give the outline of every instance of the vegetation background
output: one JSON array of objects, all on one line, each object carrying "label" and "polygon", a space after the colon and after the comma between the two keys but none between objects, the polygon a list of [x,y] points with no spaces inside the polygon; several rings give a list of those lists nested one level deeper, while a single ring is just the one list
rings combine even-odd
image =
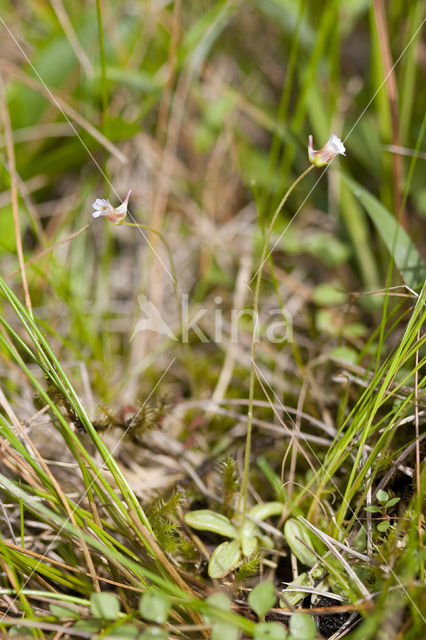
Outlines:
[{"label": "vegetation background", "polygon": [[[44,637],[219,637],[283,637],[295,607],[315,616],[317,638],[420,638],[425,631],[424,542],[424,284],[426,62],[423,1],[393,0],[198,0],[72,0],[0,0],[0,119],[1,411],[0,633]],[[251,554],[241,552],[216,581],[207,567],[212,552],[224,540],[223,531],[195,532],[183,518],[190,510],[207,509],[234,522],[241,539],[248,508],[265,503],[283,506],[262,523],[273,549],[259,535]],[[268,226],[283,195],[308,166],[307,135],[321,148],[333,131],[343,139],[347,155],[309,173],[293,190],[268,236]],[[105,197],[116,207],[131,188],[128,222],[142,226],[114,226],[102,218],[92,220],[92,202]],[[267,618],[281,627],[262,628],[257,606],[247,607],[247,595],[261,579],[273,582],[276,591]],[[302,561],[282,527],[285,520],[300,517],[316,555],[312,563]],[[174,335],[137,330],[144,313],[155,307]],[[253,351],[254,282],[266,247],[259,301],[259,339]],[[274,599],[288,583],[303,575],[298,600]],[[227,594],[229,612],[208,597],[220,589]],[[200,318],[186,338],[182,318]],[[310,639],[308,626],[298,636],[293,624],[292,638]],[[271,323],[284,318],[278,333],[271,334]],[[152,606],[164,613],[151,617]]]}]

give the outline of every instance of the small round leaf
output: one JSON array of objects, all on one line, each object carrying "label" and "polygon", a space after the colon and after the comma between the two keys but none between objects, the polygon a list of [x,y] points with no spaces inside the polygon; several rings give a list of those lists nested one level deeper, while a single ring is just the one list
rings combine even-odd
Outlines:
[{"label": "small round leaf", "polygon": [[272,608],[275,603],[276,598],[274,584],[269,581],[265,581],[258,583],[250,593],[248,597],[248,602],[250,606],[260,619],[262,620],[267,612]]},{"label": "small round leaf", "polygon": [[378,502],[383,503],[384,503],[389,499],[389,495],[386,491],[379,489],[376,495]]},{"label": "small round leaf", "polygon": [[171,599],[166,595],[161,593],[155,589],[149,588],[141,597],[139,605],[139,611],[144,619],[161,624],[166,622],[167,620],[171,604]]},{"label": "small round leaf", "polygon": [[92,593],[90,599],[90,610],[93,616],[105,620],[115,620],[118,616],[120,609],[120,605],[116,596],[111,593],[104,592],[102,593]]},{"label": "small round leaf", "polygon": [[290,632],[294,640],[314,640],[316,633],[316,625],[314,619],[309,615],[303,613],[299,613],[295,612],[290,618],[289,625]]},{"label": "small round leaf", "polygon": [[[218,592],[213,594],[206,599],[206,602],[210,605],[218,609],[226,611],[231,611],[231,601],[225,593],[221,592]],[[218,619],[214,612],[208,611],[203,614],[205,620],[207,624],[211,624],[216,621],[218,621]]]},{"label": "small round leaf", "polygon": [[165,630],[160,627],[151,626],[146,628],[140,636],[140,640],[169,640],[169,634]]},{"label": "small round leaf", "polygon": [[221,621],[222,622],[217,622],[213,625],[211,633],[211,640],[238,640],[240,634],[237,626]]},{"label": "small round leaf", "polygon": [[255,628],[254,635],[254,640],[284,640],[288,637],[286,629],[282,625],[277,622],[272,622],[268,623],[258,623]]}]

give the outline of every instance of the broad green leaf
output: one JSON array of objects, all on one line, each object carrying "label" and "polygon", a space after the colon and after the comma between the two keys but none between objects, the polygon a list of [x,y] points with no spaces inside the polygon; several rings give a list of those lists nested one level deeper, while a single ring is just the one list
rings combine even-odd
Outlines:
[{"label": "broad green leaf", "polygon": [[118,616],[120,609],[119,601],[114,594],[105,592],[103,593],[92,593],[90,599],[90,611],[95,618],[100,618],[104,620],[115,620]]},{"label": "broad green leaf", "polygon": [[238,533],[236,529],[226,517],[213,511],[205,509],[207,510],[200,510],[188,512],[184,517],[184,522],[196,530],[206,530],[224,536],[232,538],[236,537]]},{"label": "broad green leaf", "polygon": [[387,531],[390,526],[390,522],[387,520],[380,522],[377,526],[377,530],[381,532],[383,532]]},{"label": "broad green leaf", "polygon": [[215,549],[211,556],[208,569],[208,573],[211,578],[216,579],[223,577],[236,567],[241,557],[241,550],[239,540],[234,540],[230,542],[224,542]]},{"label": "broad green leaf", "polygon": [[273,583],[269,581],[263,581],[258,583],[249,594],[248,598],[248,602],[250,606],[260,619],[262,621],[265,615],[273,606],[276,600],[275,589]]},{"label": "broad green leaf", "polygon": [[285,522],[284,533],[288,544],[291,550],[298,559],[305,565],[312,566],[317,562],[317,557],[308,547],[312,548],[312,543],[309,535],[305,527],[294,519],[291,518]]},{"label": "broad green leaf", "polygon": [[371,513],[380,513],[381,511],[380,507],[377,506],[377,505],[373,505],[365,508],[365,511]]},{"label": "broad green leaf", "polygon": [[309,615],[303,613],[299,613],[295,612],[290,618],[289,627],[291,635],[294,640],[314,640],[316,633],[316,625],[314,619]]},{"label": "broad green leaf", "polygon": [[144,619],[161,624],[166,622],[167,620],[171,604],[170,598],[157,590],[150,587],[141,597],[139,605],[139,611]]},{"label": "broad green leaf", "polygon": [[275,516],[279,516],[282,514],[284,506],[281,502],[275,501],[271,501],[256,505],[249,510],[249,515],[257,520],[262,521],[270,517]]},{"label": "broad green leaf", "polygon": [[364,207],[377,228],[388,250],[393,256],[394,261],[405,283],[409,286],[414,289],[426,279],[426,267],[419,254],[417,249],[404,229],[400,226],[395,218],[381,202],[355,181],[342,173],[342,179]]},{"label": "broad green leaf", "polygon": [[258,623],[255,628],[254,637],[255,640],[284,640],[288,637],[287,632],[283,625],[277,622],[265,622],[261,623]]}]

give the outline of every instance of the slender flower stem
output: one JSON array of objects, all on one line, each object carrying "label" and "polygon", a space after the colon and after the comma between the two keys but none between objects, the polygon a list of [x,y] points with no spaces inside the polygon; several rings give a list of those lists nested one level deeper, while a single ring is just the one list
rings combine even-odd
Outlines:
[{"label": "slender flower stem", "polygon": [[245,453],[243,475],[241,486],[240,503],[243,502],[242,516],[244,523],[247,507],[247,497],[251,447],[253,414],[255,372],[256,336],[258,319],[259,297],[264,264],[267,261],[271,234],[277,218],[291,193],[300,181],[313,169],[315,165],[311,164],[292,184],[286,192],[278,205],[272,218],[266,230],[260,265],[256,273],[256,277],[253,307],[253,331],[251,353],[251,361],[249,385],[249,392],[248,415]]},{"label": "slender flower stem", "polygon": [[104,45],[101,4],[100,0],[96,0],[96,10],[98,26],[98,37],[100,58],[101,76],[101,85],[102,107],[102,119],[103,128],[105,128],[106,124],[108,105],[108,94],[106,78],[106,61]]},{"label": "slender flower stem", "polygon": [[177,284],[177,278],[173,259],[172,255],[171,250],[167,241],[163,234],[159,231],[147,225],[139,223],[132,223],[124,222],[121,224],[131,227],[135,227],[147,230],[159,236],[164,245],[166,249],[170,265],[172,278],[173,282],[173,288],[177,306],[178,316],[181,317],[181,307],[179,299]]}]

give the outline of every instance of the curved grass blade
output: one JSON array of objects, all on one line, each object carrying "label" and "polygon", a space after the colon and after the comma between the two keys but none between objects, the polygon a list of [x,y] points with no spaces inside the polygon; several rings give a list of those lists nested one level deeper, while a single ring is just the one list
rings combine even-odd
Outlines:
[{"label": "curved grass blade", "polygon": [[342,174],[343,181],[363,206],[378,230],[384,243],[391,254],[396,265],[405,283],[414,290],[426,280],[426,266],[423,261],[414,244],[406,232],[399,223],[383,204],[358,183],[346,175]]}]

